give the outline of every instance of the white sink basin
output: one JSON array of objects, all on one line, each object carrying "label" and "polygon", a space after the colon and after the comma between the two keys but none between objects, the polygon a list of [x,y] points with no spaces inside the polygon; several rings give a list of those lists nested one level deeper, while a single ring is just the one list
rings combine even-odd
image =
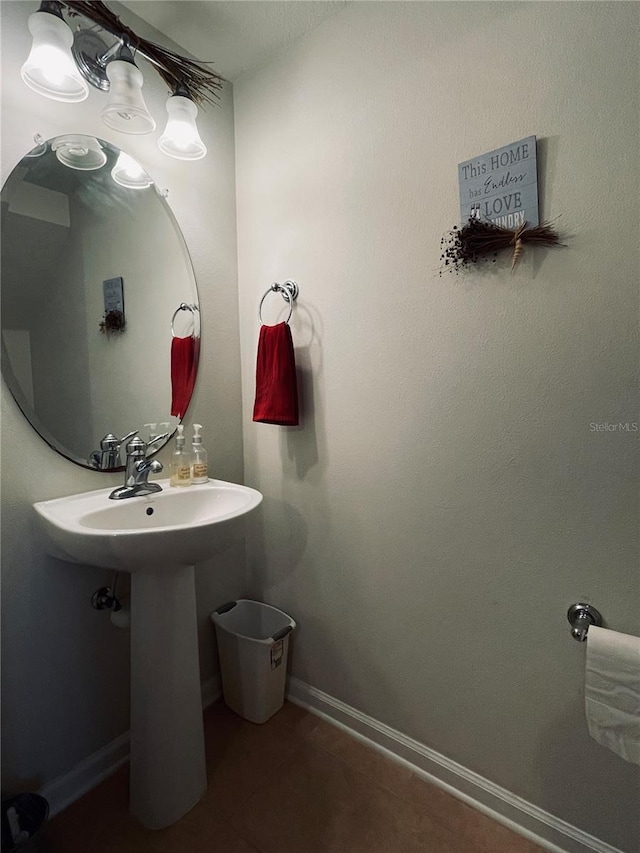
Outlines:
[{"label": "white sink basin", "polygon": [[262,497],[260,492],[244,486],[212,479],[206,484],[171,488],[168,480],[160,480],[163,491],[146,496],[116,500],[109,499],[112,488],[100,490],[34,504],[41,526],[47,538],[46,549],[51,555],[67,561],[129,572],[162,570],[168,567],[191,566],[208,558],[225,548],[242,534],[242,524],[237,521],[260,504]]},{"label": "white sink basin", "polygon": [[263,495],[250,488],[213,479],[205,484],[174,488],[164,479],[161,492],[117,501],[109,499],[111,488],[34,504],[46,540],[46,551],[53,556],[66,561],[131,572],[131,698],[130,749],[130,811],[146,826],[156,830],[176,822],[200,800],[207,788],[198,649],[198,634],[194,565],[209,558],[243,536],[242,517],[260,504]]}]

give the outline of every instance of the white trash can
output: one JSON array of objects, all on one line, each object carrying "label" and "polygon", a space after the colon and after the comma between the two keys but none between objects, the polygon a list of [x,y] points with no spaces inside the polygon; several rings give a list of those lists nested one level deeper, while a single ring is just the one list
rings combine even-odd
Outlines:
[{"label": "white trash can", "polygon": [[240,599],[226,604],[211,613],[211,619],[215,626],[222,680],[224,700],[231,709],[244,718],[254,723],[264,723],[282,707],[284,700],[289,635],[296,626],[295,620],[282,611],[267,604],[245,599]]}]

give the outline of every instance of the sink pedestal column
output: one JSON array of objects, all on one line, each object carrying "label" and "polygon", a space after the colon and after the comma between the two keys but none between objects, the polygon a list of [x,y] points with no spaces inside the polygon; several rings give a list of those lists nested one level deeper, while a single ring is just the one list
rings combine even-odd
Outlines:
[{"label": "sink pedestal column", "polygon": [[158,829],[171,825],[193,807],[205,793],[207,787],[198,646],[194,567],[172,567],[162,571],[132,573],[131,581],[131,688],[130,811],[147,828]]}]

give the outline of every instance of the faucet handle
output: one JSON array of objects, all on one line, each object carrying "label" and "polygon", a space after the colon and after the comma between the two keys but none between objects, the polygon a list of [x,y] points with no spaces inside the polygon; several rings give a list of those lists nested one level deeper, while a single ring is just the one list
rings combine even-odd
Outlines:
[{"label": "faucet handle", "polygon": [[147,448],[148,448],[157,443],[169,437],[170,433],[166,432],[156,436],[147,443]]},{"label": "faucet handle", "polygon": [[125,442],[137,435],[139,431],[140,430],[136,429],[128,433],[119,440],[118,443],[120,446]]}]

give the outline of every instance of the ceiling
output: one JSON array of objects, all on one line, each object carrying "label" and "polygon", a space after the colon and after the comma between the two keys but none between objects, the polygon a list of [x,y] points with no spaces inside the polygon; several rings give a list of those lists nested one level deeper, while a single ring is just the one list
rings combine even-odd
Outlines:
[{"label": "ceiling", "polygon": [[212,62],[212,69],[232,82],[313,29],[323,21],[346,6],[349,0],[121,0],[119,5],[124,7],[122,17],[123,23],[127,23],[126,10],[130,11],[170,38],[197,59]]}]

